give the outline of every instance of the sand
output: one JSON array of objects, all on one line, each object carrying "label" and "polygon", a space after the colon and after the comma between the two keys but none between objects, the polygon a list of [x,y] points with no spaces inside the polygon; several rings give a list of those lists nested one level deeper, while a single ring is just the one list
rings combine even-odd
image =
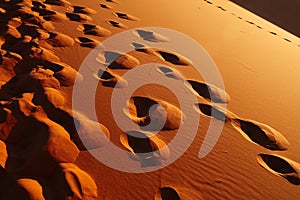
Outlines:
[{"label": "sand", "polygon": [[[166,0],[140,1],[136,0],[124,1],[107,0],[82,2],[77,0],[11,0],[0,2],[0,87],[0,199],[142,199],[169,200],[186,199],[284,199],[295,200],[299,198],[299,166],[300,140],[297,134],[300,128],[298,121],[299,105],[298,82],[299,50],[300,39],[228,1],[222,0],[200,1],[192,0],[171,2]],[[202,57],[188,48],[182,38],[175,39],[182,47],[174,52],[171,47],[174,37],[152,29],[143,28],[151,26],[168,28],[184,33],[203,46],[214,61],[223,79],[225,87],[205,80],[196,70],[195,65],[203,62]],[[121,114],[135,129],[121,130],[114,118],[111,98],[114,90],[122,91],[154,74],[171,83],[170,87],[160,86],[155,83],[148,84],[135,90],[129,99],[120,106]],[[117,46],[105,49],[103,43],[108,39],[127,29],[134,39],[128,43],[129,52],[121,52]],[[129,164],[139,169],[161,169],[145,173],[130,173],[111,168],[95,158],[96,154],[121,165]],[[208,131],[216,132],[218,126],[222,127],[220,138],[206,157],[199,156]],[[197,127],[186,127],[179,144],[171,143],[183,125],[196,116],[201,117]],[[85,107],[72,110],[74,83],[87,87],[77,97]],[[148,63],[153,63],[153,70],[145,71],[131,80],[127,79],[132,71]],[[191,144],[184,153],[170,165],[165,165],[188,140]],[[113,157],[114,152],[105,148],[111,144],[123,150],[122,157]],[[184,107],[170,88],[181,89],[185,100]],[[89,96],[88,92],[93,82],[97,83],[95,96]],[[93,57],[93,62],[81,65],[90,52]],[[86,106],[96,108],[96,117],[87,111]],[[199,61],[194,61],[192,55],[198,55]],[[192,102],[187,101],[189,95],[194,97]],[[196,128],[195,138],[190,138]],[[100,50],[94,55],[93,50]],[[212,121],[216,126],[210,127]],[[155,44],[163,44],[158,48]]]}]

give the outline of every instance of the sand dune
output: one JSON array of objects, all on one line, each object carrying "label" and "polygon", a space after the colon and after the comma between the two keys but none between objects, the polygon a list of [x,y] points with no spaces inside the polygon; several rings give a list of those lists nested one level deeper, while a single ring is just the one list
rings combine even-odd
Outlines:
[{"label": "sand dune", "polygon": [[258,163],[264,168],[270,172],[278,176],[280,176],[286,179],[292,184],[296,185],[300,185],[300,174],[299,176],[300,170],[300,164],[294,161],[284,157],[275,155],[265,154],[258,154],[257,159]]}]

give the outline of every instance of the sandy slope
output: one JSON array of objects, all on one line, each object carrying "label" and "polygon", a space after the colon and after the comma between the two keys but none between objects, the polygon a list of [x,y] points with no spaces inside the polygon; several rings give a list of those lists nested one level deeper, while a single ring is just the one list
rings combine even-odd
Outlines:
[{"label": "sandy slope", "polygon": [[[1,73],[1,107],[0,117],[1,139],[0,143],[1,191],[2,199],[19,199],[23,198],[36,199],[125,199],[297,199],[300,194],[298,188],[300,176],[299,161],[300,141],[297,135],[298,128],[297,118],[299,97],[297,89],[299,57],[299,39],[269,23],[227,1],[199,1],[193,0],[176,2],[152,0],[141,3],[137,0],[112,2],[103,0],[99,2],[91,1],[85,3],[75,0],[70,2],[58,1],[61,5],[49,5],[50,1],[33,5],[31,1],[25,1],[18,7],[6,8],[14,2],[2,3],[5,30],[0,37],[2,58]],[[208,52],[216,63],[222,75],[227,92],[204,82],[198,75],[188,59],[175,52],[144,48],[122,56],[106,69],[99,72],[97,67],[92,66],[88,75],[81,76],[76,71],[91,50],[107,38],[124,30],[137,27],[141,30],[149,25],[173,29],[186,34],[198,41]],[[141,128],[134,133],[147,138],[136,138],[121,131],[113,119],[110,106],[113,87],[127,88],[129,80],[121,76],[133,67],[154,61],[169,67],[157,68],[157,73],[175,80],[191,80],[186,82],[187,90],[193,93],[199,100],[188,112],[181,111],[177,100],[170,90],[154,85],[149,85],[137,90],[129,103],[130,110],[126,115]],[[180,120],[183,116],[188,118],[193,114],[201,115],[197,136],[188,150],[174,163],[158,171],[140,174],[125,173],[110,168],[95,159],[85,148],[91,149],[91,153],[97,153],[109,140],[118,147],[128,151],[128,155],[137,166],[145,161],[137,153],[150,153],[154,150],[158,150],[157,154],[150,154],[160,165],[173,153],[162,149],[175,136]],[[83,110],[71,114],[72,85],[77,74],[83,85],[90,79],[99,81],[95,98],[98,119],[95,119]],[[211,120],[221,123],[226,122],[220,139],[210,154],[199,160],[198,153]],[[160,124],[163,117],[167,119],[162,131],[154,137],[143,133],[143,127],[148,123],[150,118]],[[168,36],[156,35],[147,36],[144,32],[137,32],[137,36],[148,40],[168,41]],[[8,13],[16,13],[23,17],[24,25],[17,19],[12,20]],[[27,18],[28,13],[41,21],[36,26],[32,26],[31,18]],[[228,111],[216,106],[214,102],[228,103]],[[84,147],[80,141],[83,136],[90,143]],[[106,55],[101,55],[96,61],[103,64]],[[82,102],[90,102],[83,92]],[[75,130],[73,119],[79,129]],[[32,13],[33,8],[39,13]]]}]

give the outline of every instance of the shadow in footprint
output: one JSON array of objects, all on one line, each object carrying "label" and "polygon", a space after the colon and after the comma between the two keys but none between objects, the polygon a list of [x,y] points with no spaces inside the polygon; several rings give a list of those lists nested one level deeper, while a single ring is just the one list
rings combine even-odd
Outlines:
[{"label": "shadow in footprint", "polygon": [[181,199],[179,195],[176,190],[170,187],[162,187],[164,188],[160,188],[160,189],[155,196],[155,200],[179,200]]},{"label": "shadow in footprint", "polygon": [[109,69],[131,69],[140,65],[140,63],[138,59],[128,54],[124,54],[116,52],[110,51],[106,51],[105,50],[104,55],[100,54],[98,56],[96,59],[98,62],[106,66],[108,66]]},{"label": "shadow in footprint", "polygon": [[287,150],[289,145],[289,143],[286,139],[281,133],[269,126],[252,120],[245,120],[236,118],[231,120],[231,123],[235,129],[239,132],[248,140],[259,145],[271,150]]},{"label": "shadow in footprint", "polygon": [[226,122],[229,120],[230,120],[231,117],[227,115],[226,111],[220,111],[222,110],[208,104],[198,103],[194,105],[195,110],[200,113],[210,117],[212,117],[218,120]]},{"label": "shadow in footprint", "polygon": [[123,24],[119,22],[113,20],[109,20],[105,22],[107,22],[107,23],[115,27],[120,28],[126,28],[128,27]]},{"label": "shadow in footprint", "polygon": [[98,5],[102,8],[107,9],[111,9],[112,7],[108,5],[104,4],[99,3],[101,4]]},{"label": "shadow in footprint", "polygon": [[257,160],[260,165],[261,166],[270,172],[278,176],[280,176],[286,179],[292,184],[296,185],[300,185],[300,164],[296,162],[286,158],[280,156],[274,155],[264,154],[260,154],[257,156]]},{"label": "shadow in footprint", "polygon": [[74,13],[89,14],[95,14],[98,13],[94,10],[93,9],[81,6],[73,6],[73,11]]},{"label": "shadow in footprint", "polygon": [[140,21],[140,19],[131,15],[127,14],[128,13],[115,12],[113,13],[116,17],[132,21]]}]

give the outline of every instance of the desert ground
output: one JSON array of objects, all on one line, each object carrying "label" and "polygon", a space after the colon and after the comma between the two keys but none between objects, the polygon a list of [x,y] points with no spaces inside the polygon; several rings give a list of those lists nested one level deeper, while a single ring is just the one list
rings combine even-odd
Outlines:
[{"label": "desert ground", "polygon": [[300,39],[284,30],[227,0],[193,0],[179,1],[157,0],[100,0],[96,1],[62,0],[2,0],[0,4],[0,153],[0,199],[58,200],[63,199],[132,200],[205,200],[258,199],[298,200],[300,196],[300,134],[300,125],[298,121],[300,93],[299,87]]}]

